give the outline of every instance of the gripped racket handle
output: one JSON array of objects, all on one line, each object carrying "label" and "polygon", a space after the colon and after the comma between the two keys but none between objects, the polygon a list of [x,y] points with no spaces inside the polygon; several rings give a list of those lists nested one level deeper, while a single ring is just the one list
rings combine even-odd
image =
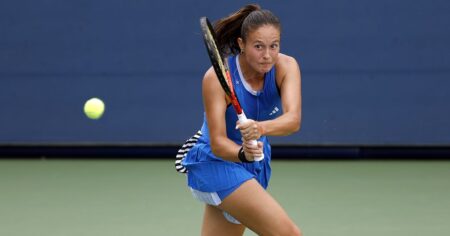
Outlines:
[{"label": "gripped racket handle", "polygon": [[[238,114],[238,118],[241,124],[242,123],[243,123],[247,121],[247,118],[244,112],[243,113],[243,110],[241,114]],[[264,159],[264,153],[262,153],[261,156],[256,157],[255,155],[254,159],[256,161],[260,161]],[[257,140],[251,140],[252,145],[257,146]]]}]

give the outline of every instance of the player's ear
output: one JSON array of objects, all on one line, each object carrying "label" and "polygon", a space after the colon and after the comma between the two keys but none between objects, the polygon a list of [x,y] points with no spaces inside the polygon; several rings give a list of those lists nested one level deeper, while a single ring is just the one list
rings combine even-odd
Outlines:
[{"label": "player's ear", "polygon": [[237,40],[239,47],[241,52],[244,51],[244,42],[242,38],[240,37],[238,37]]}]

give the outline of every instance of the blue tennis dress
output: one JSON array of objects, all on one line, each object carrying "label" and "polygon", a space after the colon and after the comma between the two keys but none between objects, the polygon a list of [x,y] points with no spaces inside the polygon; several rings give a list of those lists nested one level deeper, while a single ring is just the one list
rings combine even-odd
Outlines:
[{"label": "blue tennis dress", "polygon": [[[258,140],[264,143],[264,153],[265,157],[262,161],[250,163],[231,162],[214,155],[211,149],[209,132],[206,117],[204,114],[204,120],[201,129],[202,134],[195,145],[189,150],[182,162],[187,171],[187,178],[188,186],[196,190],[204,192],[218,192],[230,189],[236,188],[245,181],[254,178],[260,183],[262,187],[267,188],[271,173],[270,161],[271,159],[271,147],[266,136],[263,136]],[[245,81],[239,66],[238,55],[228,58],[229,66],[235,92],[248,119],[259,121],[269,120],[278,117],[282,112],[281,100],[275,78],[275,67],[265,74],[263,90],[257,91],[253,91]],[[237,115],[233,107],[229,105],[226,111],[226,122],[227,136],[236,143],[240,145],[242,144],[240,131],[235,129],[237,120]],[[222,199],[227,196],[221,196]]]}]

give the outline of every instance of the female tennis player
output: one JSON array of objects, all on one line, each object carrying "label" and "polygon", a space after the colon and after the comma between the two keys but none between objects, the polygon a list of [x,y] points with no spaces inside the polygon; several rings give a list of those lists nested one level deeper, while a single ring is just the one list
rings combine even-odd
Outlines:
[{"label": "female tennis player", "polygon": [[[199,133],[184,145],[193,147],[184,149],[185,154],[180,166],[187,171],[188,184],[195,198],[205,203],[205,209],[201,235],[243,235],[246,226],[259,235],[301,235],[300,230],[283,209],[266,190],[271,174],[271,148],[266,136],[282,136],[292,134],[300,129],[301,117],[301,80],[299,67],[295,59],[280,52],[280,23],[277,17],[269,11],[261,9],[258,5],[247,5],[229,16],[221,19],[214,26],[220,50],[227,56],[235,92],[249,120],[240,124],[228,98],[220,85],[214,70],[210,68],[204,75],[202,89],[205,114],[203,125]],[[255,161],[263,152],[265,157],[262,161]],[[252,145],[251,140],[258,140],[258,146]]]}]

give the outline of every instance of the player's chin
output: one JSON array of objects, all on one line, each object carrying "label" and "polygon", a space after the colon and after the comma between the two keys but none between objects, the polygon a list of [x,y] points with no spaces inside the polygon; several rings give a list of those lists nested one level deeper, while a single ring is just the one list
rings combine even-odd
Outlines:
[{"label": "player's chin", "polygon": [[270,63],[262,63],[264,64],[260,64],[260,70],[262,73],[266,73],[270,71],[272,68],[274,64]]}]

